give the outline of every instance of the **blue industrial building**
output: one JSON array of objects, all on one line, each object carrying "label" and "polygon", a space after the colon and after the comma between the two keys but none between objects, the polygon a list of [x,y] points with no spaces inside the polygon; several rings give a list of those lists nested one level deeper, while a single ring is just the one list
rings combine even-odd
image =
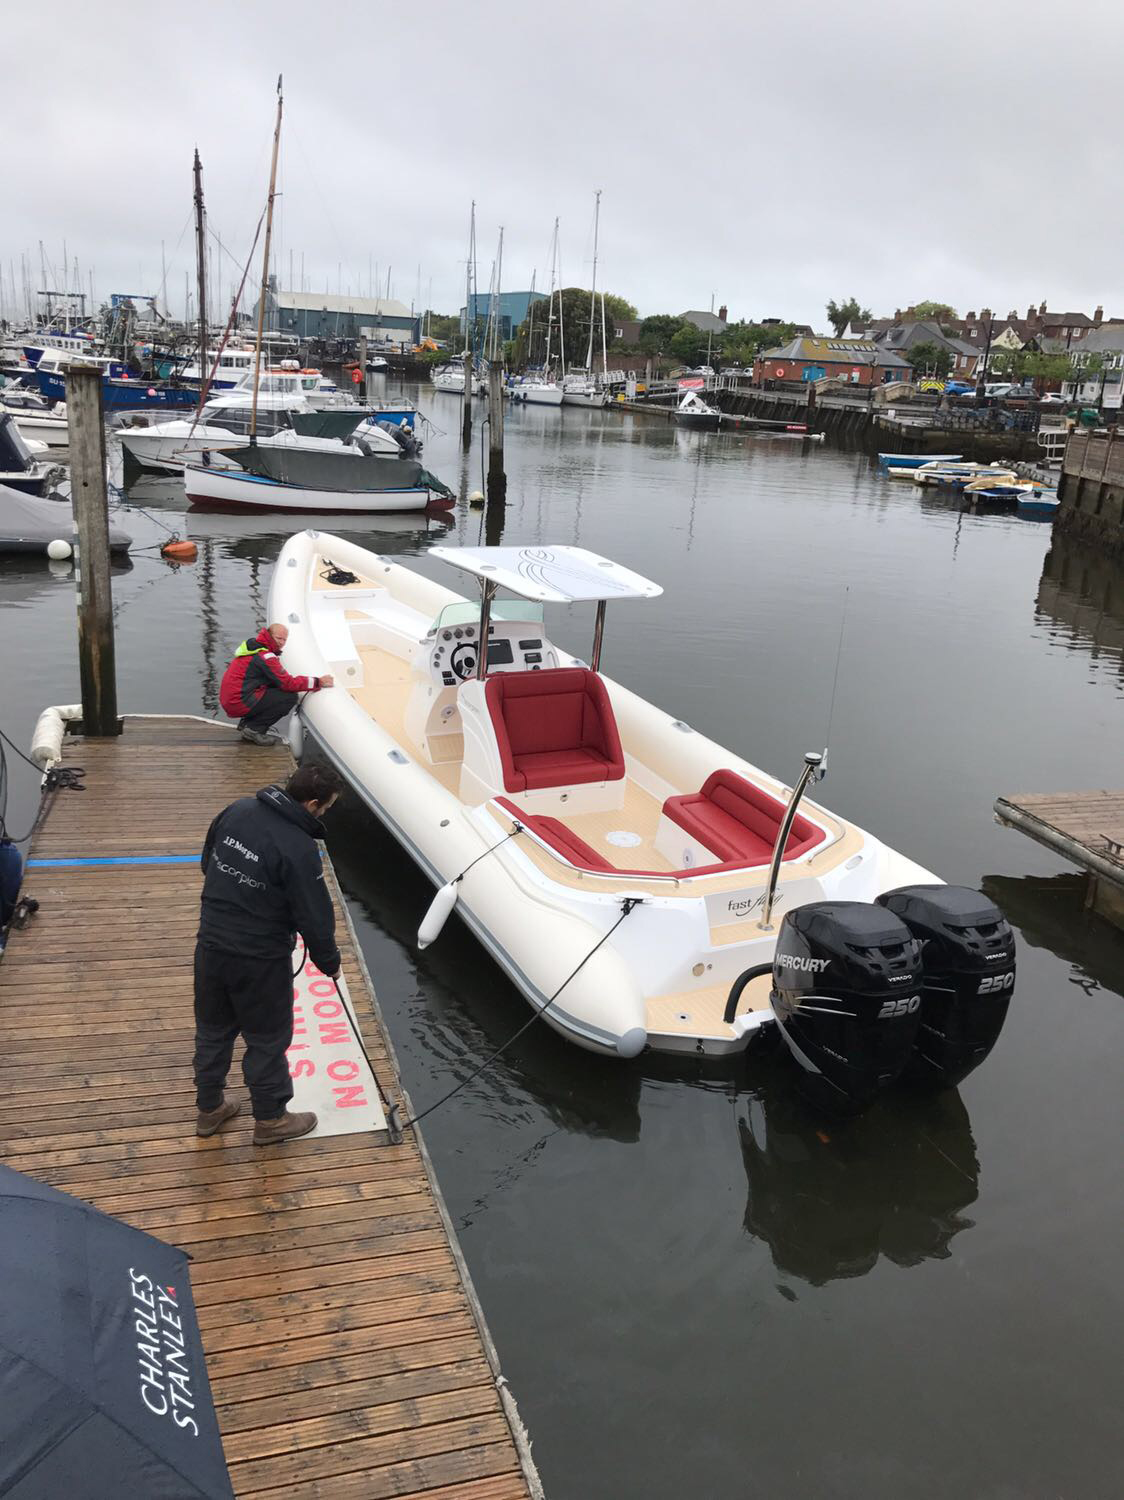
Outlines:
[{"label": "blue industrial building", "polygon": [[272,331],[291,334],[297,338],[352,339],[365,335],[374,343],[395,346],[413,346],[419,340],[420,320],[402,303],[389,299],[325,293],[271,290],[267,304],[269,325]]},{"label": "blue industrial building", "polygon": [[[538,302],[546,300],[546,294],[536,291],[512,291],[501,293],[499,297],[500,333],[503,340],[511,340],[516,329],[526,320],[532,301]],[[488,322],[491,312],[491,293],[474,294],[471,300],[474,321],[480,329]],[[460,327],[463,335],[466,328],[466,309],[463,305],[460,310]]]}]

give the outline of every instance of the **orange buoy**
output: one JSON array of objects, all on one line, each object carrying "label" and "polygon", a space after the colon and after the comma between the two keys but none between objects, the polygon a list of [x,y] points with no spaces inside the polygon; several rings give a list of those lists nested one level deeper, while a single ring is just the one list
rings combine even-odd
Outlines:
[{"label": "orange buoy", "polygon": [[180,563],[194,562],[197,557],[197,546],[193,541],[176,539],[168,542],[161,547],[161,555],[170,560]]}]

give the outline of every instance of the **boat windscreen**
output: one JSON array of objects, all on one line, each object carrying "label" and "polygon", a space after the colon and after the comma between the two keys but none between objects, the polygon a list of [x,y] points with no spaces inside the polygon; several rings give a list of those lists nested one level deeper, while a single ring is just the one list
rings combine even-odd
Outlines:
[{"label": "boat windscreen", "polygon": [[0,418],[0,469],[10,472],[28,471],[34,467],[35,460],[12,416],[3,414]]},{"label": "boat windscreen", "polygon": [[[492,600],[490,612],[491,619],[533,624],[539,626],[543,625],[544,615],[543,606],[530,601],[520,600]],[[434,633],[442,629],[478,624],[481,612],[479,603],[466,602],[446,605],[433,626]]]}]

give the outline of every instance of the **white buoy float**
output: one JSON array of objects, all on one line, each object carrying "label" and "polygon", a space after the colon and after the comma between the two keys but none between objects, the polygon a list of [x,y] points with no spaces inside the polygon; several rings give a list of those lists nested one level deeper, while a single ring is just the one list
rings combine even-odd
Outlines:
[{"label": "white buoy float", "polygon": [[57,561],[67,560],[73,556],[73,549],[70,543],[60,538],[49,542],[47,548],[47,554],[50,559]]}]

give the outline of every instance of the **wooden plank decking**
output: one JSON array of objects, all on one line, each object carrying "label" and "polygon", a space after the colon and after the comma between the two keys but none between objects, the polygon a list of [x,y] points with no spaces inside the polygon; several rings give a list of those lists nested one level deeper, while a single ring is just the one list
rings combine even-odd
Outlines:
[{"label": "wooden plank decking", "polygon": [[1069,793],[1008,795],[998,798],[993,807],[997,818],[1002,823],[1015,828],[1090,873],[1089,904],[1118,925],[1124,926],[1124,791],[1096,790]]},{"label": "wooden plank decking", "polygon": [[[243,1099],[244,1114],[207,1141],[193,1136],[191,966],[200,884],[198,863],[29,868],[24,890],[41,904],[27,929],[13,932],[0,968],[0,1160],[190,1251],[191,1276],[228,1464],[236,1494],[297,1500],[424,1496],[428,1500],[522,1500],[542,1492],[424,1147],[412,1130],[401,1147],[388,1145],[385,1132],[309,1139],[274,1148],[255,1148],[237,1060],[228,1092]],[[118,740],[67,740],[65,764],[86,767],[86,792],[61,791],[29,854],[32,860],[198,854],[209,819],[228,802],[286,774],[289,753],[246,746],[227,728],[188,718],[129,718]],[[367,974],[332,873],[343,965],[371,1059],[388,1095],[403,1098]]]}]

